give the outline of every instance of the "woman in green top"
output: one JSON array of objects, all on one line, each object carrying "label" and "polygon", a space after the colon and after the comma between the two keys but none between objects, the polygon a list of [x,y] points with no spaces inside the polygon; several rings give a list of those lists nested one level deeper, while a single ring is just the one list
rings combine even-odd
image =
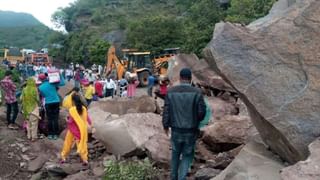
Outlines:
[{"label": "woman in green top", "polygon": [[21,99],[22,103],[22,109],[24,117],[27,122],[27,135],[30,140],[34,141],[37,139],[38,123],[40,119],[39,112],[39,106],[38,108],[39,100],[39,95],[36,84],[35,80],[33,78],[29,78],[27,81],[26,86],[22,91]]}]

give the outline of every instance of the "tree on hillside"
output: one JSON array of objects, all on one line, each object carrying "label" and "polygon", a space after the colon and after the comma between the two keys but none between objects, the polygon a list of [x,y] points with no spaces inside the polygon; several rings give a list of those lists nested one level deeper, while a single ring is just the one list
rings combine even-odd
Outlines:
[{"label": "tree on hillside", "polygon": [[109,49],[110,45],[109,43],[103,40],[99,39],[96,40],[96,41],[91,44],[89,48],[89,52],[90,62],[92,63],[101,64],[105,64],[106,62],[106,58],[107,50]]},{"label": "tree on hillside", "polygon": [[182,23],[175,18],[171,16],[154,15],[154,16],[146,17],[140,20],[135,21],[130,24],[127,33],[127,39],[128,43],[131,47],[140,49],[141,50],[146,50],[154,52],[157,52],[165,48],[174,47],[178,47],[182,45],[183,32],[183,28]]},{"label": "tree on hillside", "polygon": [[217,1],[207,0],[200,0],[196,3],[193,3],[184,22],[184,29],[186,34],[184,44],[184,49],[188,52],[192,52],[201,55],[202,50],[207,44],[211,40],[215,24],[225,18],[225,14],[219,3]]},{"label": "tree on hillside", "polygon": [[231,6],[227,11],[227,15],[226,20],[232,22],[244,24],[248,24],[253,21],[257,19],[266,15],[271,8],[273,4],[277,0],[231,0]]}]

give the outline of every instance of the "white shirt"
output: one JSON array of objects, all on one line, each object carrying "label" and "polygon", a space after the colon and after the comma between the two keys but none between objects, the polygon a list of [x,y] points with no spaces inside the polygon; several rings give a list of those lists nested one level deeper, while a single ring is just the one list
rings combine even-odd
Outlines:
[{"label": "white shirt", "polygon": [[66,76],[72,76],[72,70],[68,69],[66,69]]},{"label": "white shirt", "polygon": [[121,97],[127,97],[127,90],[126,90],[122,92]]},{"label": "white shirt", "polygon": [[115,83],[111,78],[109,82],[106,80],[104,84],[104,89],[116,89],[116,84]]}]

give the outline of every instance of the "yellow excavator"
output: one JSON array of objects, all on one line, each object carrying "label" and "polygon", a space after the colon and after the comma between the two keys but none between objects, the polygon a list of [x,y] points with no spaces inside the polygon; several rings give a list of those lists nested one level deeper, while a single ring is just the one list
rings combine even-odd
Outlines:
[{"label": "yellow excavator", "polygon": [[105,73],[107,76],[111,75],[117,79],[125,78],[124,77],[126,73],[130,76],[136,76],[140,82],[139,86],[147,86],[148,82],[148,77],[150,73],[156,76],[167,75],[168,61],[175,55],[179,52],[179,48],[171,48],[165,49],[158,55],[153,55],[153,57],[149,51],[140,52],[135,49],[123,49],[122,52],[124,57],[122,60],[118,58],[116,54],[116,50],[114,46],[111,46],[108,51],[107,58],[107,63],[105,69]]},{"label": "yellow excavator", "polygon": [[132,77],[135,76],[137,77],[140,83],[139,85],[142,86],[147,86],[148,81],[147,80],[152,68],[152,63],[150,59],[150,52],[135,52],[135,50],[123,50],[124,55],[124,59],[122,60],[119,59],[116,54],[116,50],[114,46],[111,46],[108,51],[107,58],[107,63],[105,69],[105,73],[108,77],[109,76],[111,75],[117,79],[119,79],[124,78],[125,74],[127,74]]}]

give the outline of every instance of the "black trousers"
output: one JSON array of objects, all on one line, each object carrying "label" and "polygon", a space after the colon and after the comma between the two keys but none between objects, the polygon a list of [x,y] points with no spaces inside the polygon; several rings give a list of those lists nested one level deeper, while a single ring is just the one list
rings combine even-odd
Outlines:
[{"label": "black trousers", "polygon": [[60,103],[50,103],[45,105],[46,113],[48,121],[48,135],[59,135],[59,121],[58,123],[59,117],[59,110]]},{"label": "black trousers", "polygon": [[105,97],[110,97],[111,95],[113,99],[114,92],[114,89],[106,89]]},{"label": "black trousers", "polygon": [[6,104],[7,106],[7,112],[6,117],[8,125],[10,124],[14,124],[18,114],[18,103],[16,102],[10,104]]}]

